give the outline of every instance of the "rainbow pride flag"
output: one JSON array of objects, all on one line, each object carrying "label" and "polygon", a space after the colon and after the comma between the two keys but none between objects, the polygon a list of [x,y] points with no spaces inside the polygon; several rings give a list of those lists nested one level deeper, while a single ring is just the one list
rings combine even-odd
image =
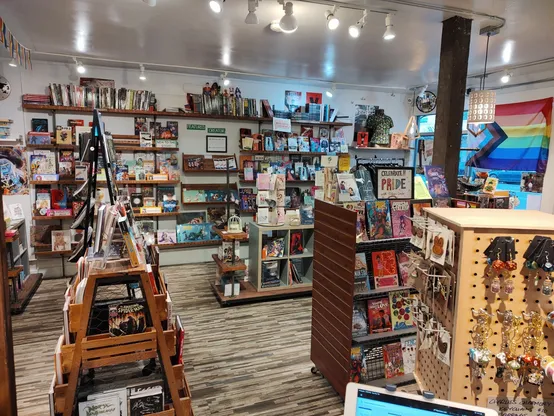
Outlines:
[{"label": "rainbow pride flag", "polygon": [[[531,171],[543,174],[546,170],[551,132],[551,125],[553,98],[496,106],[495,122],[482,126],[475,138],[480,149],[465,165],[484,169],[526,171]],[[475,126],[470,127],[475,131]]]}]

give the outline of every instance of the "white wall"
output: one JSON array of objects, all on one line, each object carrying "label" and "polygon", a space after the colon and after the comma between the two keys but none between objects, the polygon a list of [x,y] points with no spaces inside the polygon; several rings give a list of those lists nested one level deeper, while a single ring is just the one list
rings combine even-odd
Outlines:
[{"label": "white wall", "polygon": [[[308,84],[295,84],[264,81],[242,81],[232,84],[240,87],[243,97],[267,100],[278,109],[284,109],[284,90],[302,91],[304,97],[306,92],[323,92],[323,102],[328,103],[339,110],[339,115],[347,115],[353,120],[355,104],[379,105],[393,119],[395,126],[394,131],[403,131],[410,114],[405,95],[361,90],[337,90],[332,100],[327,98],[322,87]],[[13,119],[12,136],[24,136],[31,126],[31,119],[36,117],[50,118],[50,130],[53,128],[51,118],[44,113],[22,112],[21,107],[21,96],[25,93],[47,93],[48,83],[78,83],[78,79],[74,71],[74,66],[57,63],[34,62],[32,71],[8,67],[8,61],[0,61],[0,75],[4,76],[11,82],[12,90],[11,96],[6,101],[0,101],[0,117]],[[156,95],[160,109],[170,106],[181,106],[185,105],[187,92],[199,93],[204,83],[218,81],[213,75],[203,76],[156,72],[147,72],[147,82],[141,82],[138,78],[139,72],[135,70],[87,66],[87,77],[115,79],[116,87],[152,90]],[[204,124],[208,127],[225,127],[228,138],[228,152],[239,154],[239,129],[245,127],[257,131],[257,123],[178,119],[180,132],[179,145],[180,153],[205,154],[205,139],[206,131],[186,131],[186,123]],[[211,260],[211,254],[216,252],[214,248],[163,252],[161,264],[176,264]],[[134,117],[123,117],[105,116],[106,130],[114,134],[134,134]],[[182,183],[205,183],[222,181],[221,175],[207,175],[182,175]],[[59,260],[41,260],[39,264],[41,270],[52,276],[60,276]],[[5,197],[5,203],[24,202],[24,208],[30,219],[31,211],[31,201],[35,201],[32,194],[30,197]],[[66,125],[67,119],[84,119],[86,123],[92,120],[92,116],[76,114],[59,114],[56,121],[58,125]],[[170,218],[159,220],[160,229],[175,227],[175,219]],[[353,127],[346,127],[345,132],[347,138],[352,137]],[[379,156],[390,157],[394,152],[380,151]],[[247,247],[241,251],[242,258],[247,258]],[[364,155],[374,156],[370,152]],[[261,128],[272,128],[268,125]]]}]

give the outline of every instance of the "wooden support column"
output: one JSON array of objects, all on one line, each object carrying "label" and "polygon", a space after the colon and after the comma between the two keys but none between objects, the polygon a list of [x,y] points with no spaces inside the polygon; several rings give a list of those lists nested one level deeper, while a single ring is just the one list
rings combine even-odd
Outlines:
[{"label": "wooden support column", "polygon": [[[0,311],[0,407],[2,415],[13,416],[17,416],[16,397],[16,390],[13,347],[9,287],[7,275],[7,252],[5,238],[5,226],[3,210],[0,210]],[[2,206],[2,195],[0,192],[0,209]]]},{"label": "wooden support column", "polygon": [[459,155],[461,145],[462,125],[464,106],[472,19],[455,16],[444,21],[443,26],[441,44],[439,77],[437,95],[437,107],[432,164],[444,167],[447,185],[451,196],[456,196]]}]

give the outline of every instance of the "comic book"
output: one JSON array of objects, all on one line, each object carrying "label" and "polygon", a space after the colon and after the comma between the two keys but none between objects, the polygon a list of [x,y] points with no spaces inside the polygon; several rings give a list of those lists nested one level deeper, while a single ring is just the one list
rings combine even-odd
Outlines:
[{"label": "comic book", "polygon": [[109,305],[109,331],[111,336],[120,336],[141,333],[145,331],[148,326],[144,305],[142,302],[132,302],[134,303],[120,304],[115,304]]},{"label": "comic book", "polygon": [[398,269],[400,280],[400,284],[403,286],[407,286],[409,282],[409,272],[410,260],[408,256],[405,252],[401,252],[397,254],[397,259]]},{"label": "comic book", "polygon": [[347,202],[343,204],[344,208],[357,212],[356,229],[356,243],[362,242],[369,241],[366,225],[366,208],[364,202]]},{"label": "comic book", "polygon": [[410,201],[390,201],[391,218],[392,224],[393,238],[400,238],[411,237],[412,233],[411,231],[410,210]]},{"label": "comic book", "polygon": [[387,250],[385,251],[375,251],[371,253],[372,261],[372,265],[375,287],[377,289],[381,288],[399,286],[395,251],[391,250]]},{"label": "comic book", "polygon": [[416,357],[417,345],[417,339],[415,335],[414,336],[406,337],[401,338],[402,354],[403,357],[404,371],[405,374],[412,374],[415,370]]},{"label": "comic book", "polygon": [[384,298],[370,299],[367,302],[367,313],[369,329],[367,333],[380,333],[392,331],[392,327],[390,315],[390,303],[388,297],[382,297]]},{"label": "comic book", "polygon": [[389,201],[385,200],[378,201],[373,201],[367,202],[366,208],[367,216],[367,221],[369,229],[369,240],[378,239],[383,239],[392,238],[392,228],[389,205]]},{"label": "comic book", "polygon": [[402,351],[402,346],[401,342],[397,342],[389,344],[383,346],[383,354],[385,369],[385,378],[390,379],[399,376],[404,375],[404,367]]},{"label": "comic book", "polygon": [[368,272],[366,258],[366,254],[362,252],[363,253],[356,253],[355,269],[354,274],[354,293],[364,293],[370,290]]},{"label": "comic book", "polygon": [[389,292],[389,297],[391,308],[391,317],[393,330],[397,330],[406,329],[414,326],[413,311],[412,305],[409,298],[409,291],[404,290],[402,291]]},{"label": "comic book", "polygon": [[442,167],[438,166],[425,166],[425,175],[427,182],[428,188],[432,198],[443,197],[450,197],[446,182],[444,171]]},{"label": "comic book", "polygon": [[413,203],[412,205],[413,213],[414,217],[419,216],[423,216],[423,208],[427,207],[431,207],[431,203],[429,202],[424,202],[420,203]]},{"label": "comic book", "polygon": [[363,347],[351,347],[351,364],[350,381],[357,383],[359,383],[366,379],[366,373],[367,373],[364,354]]},{"label": "comic book", "polygon": [[368,334],[368,319],[365,302],[360,301],[358,302],[354,302],[353,307],[352,330],[352,336],[364,336]]}]

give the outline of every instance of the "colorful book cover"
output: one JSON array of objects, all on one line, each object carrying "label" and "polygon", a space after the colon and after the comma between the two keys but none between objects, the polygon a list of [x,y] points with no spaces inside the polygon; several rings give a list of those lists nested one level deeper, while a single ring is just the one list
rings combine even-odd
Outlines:
[{"label": "colorful book cover", "polygon": [[339,202],[360,201],[361,200],[357,184],[353,174],[347,173],[337,173],[336,177],[339,189]]},{"label": "colorful book cover", "polygon": [[148,132],[148,127],[146,117],[136,117],[134,118],[135,124],[135,133],[133,133],[137,136],[139,136],[141,132]]},{"label": "colorful book cover", "polygon": [[385,251],[375,251],[371,253],[372,259],[372,268],[374,277],[375,287],[377,289],[381,288],[398,286],[398,278],[395,252],[392,250],[387,250]]},{"label": "colorful book cover", "polygon": [[353,307],[352,330],[352,336],[364,336],[368,334],[368,317],[365,302],[360,301],[358,302],[354,302]]},{"label": "colorful book cover", "polygon": [[414,326],[413,312],[411,303],[409,297],[410,295],[408,290],[390,292],[389,297],[391,309],[391,317],[393,330],[397,330],[406,329]]},{"label": "colorful book cover", "polygon": [[116,166],[116,180],[119,181],[127,181],[129,180],[129,176],[128,167],[126,166]]},{"label": "colorful book cover", "polygon": [[206,201],[211,202],[224,202],[225,198],[226,190],[206,190],[205,193],[206,197]]},{"label": "colorful book cover", "polygon": [[402,350],[402,346],[401,342],[394,342],[396,343],[387,344],[383,346],[383,356],[385,368],[385,378],[390,379],[399,376],[404,375],[404,368]]},{"label": "colorful book cover", "polygon": [[297,152],[298,150],[298,142],[297,137],[292,137],[288,138],[288,151],[293,152]]},{"label": "colorful book cover", "polygon": [[483,192],[487,194],[494,194],[496,190],[499,181],[498,178],[488,177],[483,187]]},{"label": "colorful book cover", "polygon": [[318,138],[311,138],[310,141],[310,151],[313,152],[319,152],[321,151],[320,144],[320,139]]},{"label": "colorful book cover", "polygon": [[59,144],[63,145],[68,144],[68,145],[72,144],[72,128],[70,127],[61,126],[57,126],[56,131],[56,144],[61,145]]},{"label": "colorful book cover", "polygon": [[432,198],[443,197],[450,197],[449,192],[447,187],[446,180],[443,168],[439,166],[425,166],[425,175],[427,182],[429,191],[432,197]]},{"label": "colorful book cover", "polygon": [[351,362],[350,381],[352,382],[359,383],[366,379],[367,372],[364,354],[363,347],[351,347]]},{"label": "colorful book cover", "polygon": [[412,206],[414,218],[416,216],[422,217],[420,216],[423,216],[423,208],[427,207],[431,207],[431,203],[429,202],[425,202],[421,203],[413,203]]},{"label": "colorful book cover", "polygon": [[176,203],[177,199],[175,193],[175,187],[173,186],[158,186],[156,190],[157,198],[157,205],[159,206],[163,206],[164,202],[171,201],[175,201]]},{"label": "colorful book cover", "polygon": [[366,258],[366,254],[362,252],[363,253],[356,253],[355,269],[354,274],[354,293],[365,293],[370,290],[369,277]]},{"label": "colorful book cover", "polygon": [[367,216],[367,222],[369,226],[369,236],[370,240],[377,239],[383,239],[392,238],[392,229],[389,206],[389,201],[385,200],[373,201],[367,202],[366,208]]},{"label": "colorful book cover", "polygon": [[171,138],[174,139],[178,138],[179,134],[178,123],[178,121],[167,121],[167,127],[169,130],[171,134]]},{"label": "colorful book cover", "polygon": [[206,227],[202,224],[179,224],[176,229],[177,235],[177,242],[180,243],[200,241],[207,239],[206,232]]},{"label": "colorful book cover", "polygon": [[187,189],[183,190],[183,203],[205,202],[206,202],[206,195],[204,190],[185,190]]},{"label": "colorful book cover", "polygon": [[75,168],[75,161],[74,154],[72,150],[59,150],[59,173],[60,177],[74,176]]},{"label": "colorful book cover", "polygon": [[409,374],[414,373],[416,364],[417,341],[417,337],[415,336],[405,337],[401,338],[402,353],[404,368],[404,373]]},{"label": "colorful book cover", "polygon": [[121,336],[140,333],[144,332],[147,327],[147,321],[145,309],[143,303],[133,302],[135,303],[117,304],[109,305],[109,331],[111,336]]},{"label": "colorful book cover", "polygon": [[157,233],[157,243],[160,244],[173,244],[177,242],[176,231],[174,230],[158,230]]},{"label": "colorful book cover", "polygon": [[347,202],[343,204],[344,208],[357,212],[356,231],[356,242],[358,243],[362,242],[369,241],[366,225],[366,207],[365,202]]},{"label": "colorful book cover", "polygon": [[51,208],[56,210],[60,209],[64,209],[71,208],[70,203],[70,196],[68,190],[65,186],[63,189],[51,189]]},{"label": "colorful book cover", "polygon": [[47,212],[51,209],[51,198],[50,191],[45,192],[37,192],[36,196],[35,207],[35,214],[41,216],[46,216]]},{"label": "colorful book cover", "polygon": [[369,299],[367,302],[367,315],[369,327],[368,333],[380,333],[392,331],[392,327],[390,315],[390,305],[388,296],[383,298],[373,299]]},{"label": "colorful book cover", "polygon": [[310,141],[309,137],[299,137],[298,139],[299,147],[299,151],[302,152],[310,152]]},{"label": "colorful book cover", "polygon": [[390,206],[391,214],[393,237],[396,238],[402,238],[411,237],[412,233],[411,231],[410,210],[410,201],[393,201],[389,201]]},{"label": "colorful book cover", "polygon": [[29,132],[27,135],[27,143],[30,144],[51,144],[51,137],[49,132],[43,132],[45,133],[37,132]]},{"label": "colorful book cover", "polygon": [[71,230],[54,230],[56,231],[51,231],[52,251],[71,251]]},{"label": "colorful book cover", "polygon": [[403,251],[397,254],[398,269],[400,276],[400,282],[402,286],[408,286],[409,280],[409,276],[410,260],[407,254]]}]

